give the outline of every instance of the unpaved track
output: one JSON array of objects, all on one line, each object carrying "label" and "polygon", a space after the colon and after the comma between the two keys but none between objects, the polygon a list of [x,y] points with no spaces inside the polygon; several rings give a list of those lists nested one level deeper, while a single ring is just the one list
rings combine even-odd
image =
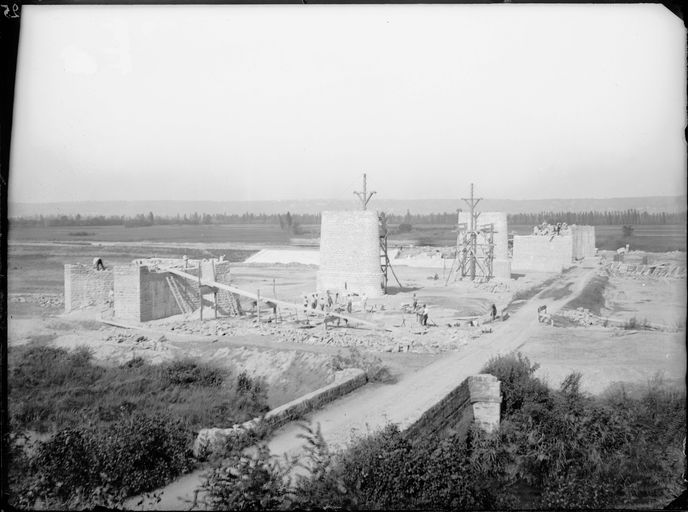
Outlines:
[{"label": "unpaved track", "polygon": [[[439,401],[469,376],[477,374],[491,357],[516,350],[527,341],[530,336],[540,328],[537,318],[537,309],[542,303],[547,304],[548,313],[554,313],[580,292],[595,273],[598,265],[578,266],[557,280],[525,304],[507,322],[491,324],[494,332],[481,336],[462,351],[451,353],[412,374],[407,375],[393,385],[369,384],[343,397],[308,415],[306,419],[314,425],[319,424],[324,438],[332,449],[344,448],[353,435],[374,431],[390,423],[398,424],[402,430],[414,423],[426,410]],[[188,510],[193,499],[194,491],[201,485],[203,470],[199,470],[182,477],[161,490],[161,501],[156,504],[145,504],[144,509],[169,510]],[[299,455],[305,442],[296,436],[304,431],[296,424],[291,423],[277,430],[268,444],[273,454]],[[556,301],[539,298],[547,290],[559,287],[565,282],[574,282],[570,294]],[[126,504],[133,508],[138,499],[133,499]]]}]

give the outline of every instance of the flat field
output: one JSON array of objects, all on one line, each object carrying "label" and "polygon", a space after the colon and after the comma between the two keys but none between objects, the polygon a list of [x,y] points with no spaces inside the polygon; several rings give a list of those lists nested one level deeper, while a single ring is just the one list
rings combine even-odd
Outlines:
[{"label": "flat field", "polygon": [[[616,225],[595,226],[596,238],[596,247],[601,250],[615,250],[627,244],[634,250],[653,252],[686,251],[686,225],[634,225],[631,237],[623,237],[623,227]],[[404,233],[396,233],[396,226],[390,226],[391,230],[389,240],[399,242],[411,242],[417,245],[438,246],[453,246],[456,242],[456,231],[454,226],[446,225],[421,225],[413,225],[412,231]],[[509,234],[527,235],[532,233],[533,226],[509,224]],[[304,226],[304,238],[309,236],[317,238],[319,234],[317,226]]]},{"label": "flat field", "polygon": [[66,241],[90,243],[94,242],[113,242],[196,243],[215,244],[238,243],[250,244],[255,243],[281,244],[289,242],[289,235],[277,225],[263,225],[259,224],[243,225],[160,225],[141,227],[107,226],[36,227],[26,227],[10,228],[8,239],[17,242]]}]

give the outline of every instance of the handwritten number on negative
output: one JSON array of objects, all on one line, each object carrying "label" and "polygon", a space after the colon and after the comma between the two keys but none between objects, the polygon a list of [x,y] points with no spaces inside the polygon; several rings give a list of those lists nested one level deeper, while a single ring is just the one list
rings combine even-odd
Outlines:
[{"label": "handwritten number on negative", "polygon": [[0,4],[0,7],[3,8],[3,14],[6,18],[11,19],[20,18],[19,12],[19,8],[18,4],[14,3],[12,4]]}]

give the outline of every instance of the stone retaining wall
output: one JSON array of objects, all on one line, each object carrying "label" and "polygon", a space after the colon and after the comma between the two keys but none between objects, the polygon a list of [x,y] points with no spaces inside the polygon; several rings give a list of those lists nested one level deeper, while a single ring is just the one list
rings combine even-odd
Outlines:
[{"label": "stone retaining wall", "polygon": [[255,429],[262,424],[274,429],[299,418],[311,411],[346,394],[363,385],[367,382],[367,375],[363,370],[351,368],[336,372],[334,381],[330,384],[271,410],[262,418],[258,418],[227,428],[214,428],[202,429],[195,440],[193,449],[195,457],[205,457],[211,453],[221,452],[229,441],[240,437]]},{"label": "stone retaining wall", "polygon": [[466,378],[461,384],[428,410],[412,425],[406,429],[406,435],[412,438],[420,436],[426,437],[433,434],[439,434],[448,430],[452,430],[464,433],[474,423],[487,432],[492,432],[498,428],[500,420],[500,406],[501,402],[500,383],[495,376],[487,374],[480,374]]}]

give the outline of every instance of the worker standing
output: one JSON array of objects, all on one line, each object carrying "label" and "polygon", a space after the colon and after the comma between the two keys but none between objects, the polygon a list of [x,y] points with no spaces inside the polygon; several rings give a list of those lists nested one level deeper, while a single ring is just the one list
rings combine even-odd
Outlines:
[{"label": "worker standing", "polygon": [[361,298],[362,312],[366,312],[367,296],[365,293],[362,293]]}]

